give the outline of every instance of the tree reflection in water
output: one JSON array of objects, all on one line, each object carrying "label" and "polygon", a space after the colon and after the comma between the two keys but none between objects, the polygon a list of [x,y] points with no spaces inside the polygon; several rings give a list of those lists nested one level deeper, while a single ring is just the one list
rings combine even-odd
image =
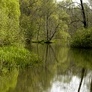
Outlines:
[{"label": "tree reflection in water", "polygon": [[33,44],[31,51],[35,52],[39,57],[42,62],[42,63],[37,65],[37,64],[28,68],[24,69],[20,69],[20,71],[18,77],[17,83],[12,91],[10,88],[8,92],[92,92],[92,57],[92,51],[86,50],[70,49],[66,47],[62,47],[59,45],[51,44],[53,45],[45,45],[37,44],[39,45]]},{"label": "tree reflection in water", "polygon": [[80,92],[80,91],[82,84],[84,77],[85,72],[85,68],[83,68],[82,71],[81,76],[81,80],[79,85],[78,92]]}]

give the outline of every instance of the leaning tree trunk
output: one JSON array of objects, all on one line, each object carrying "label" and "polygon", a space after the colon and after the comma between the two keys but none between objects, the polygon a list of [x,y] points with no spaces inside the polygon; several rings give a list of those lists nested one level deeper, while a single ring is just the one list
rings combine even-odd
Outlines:
[{"label": "leaning tree trunk", "polygon": [[88,26],[86,18],[85,10],[83,4],[83,0],[80,0],[81,5],[81,9],[82,13],[83,21],[84,28],[87,28]]}]

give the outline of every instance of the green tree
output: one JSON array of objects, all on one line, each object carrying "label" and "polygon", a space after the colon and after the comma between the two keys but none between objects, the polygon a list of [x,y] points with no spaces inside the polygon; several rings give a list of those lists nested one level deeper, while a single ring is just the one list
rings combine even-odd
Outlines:
[{"label": "green tree", "polygon": [[19,18],[20,14],[19,5],[19,1],[17,0],[7,0],[9,1],[5,0],[0,0],[0,45],[2,45],[7,44],[5,45],[10,44],[11,44],[18,41],[20,39],[19,32]]},{"label": "green tree", "polygon": [[[67,21],[66,21],[68,18],[67,14],[63,11],[65,10],[61,11],[63,10],[59,8],[57,2],[56,4],[55,0],[43,0],[45,1],[41,0],[33,0],[35,1],[31,0],[20,0],[21,12],[20,24],[23,29],[24,29],[25,39],[26,40],[29,42],[32,40],[37,40],[39,43],[39,41],[50,42],[55,36],[57,32],[63,29],[64,29],[65,25],[62,24],[66,24]],[[66,31],[66,28],[65,29]]]},{"label": "green tree", "polygon": [[20,23],[21,29],[24,35],[25,41],[29,43],[33,37],[36,33],[37,27],[37,21],[38,17],[37,12],[38,14],[37,10],[38,11],[39,4],[38,0],[20,0],[20,8],[21,12]]}]

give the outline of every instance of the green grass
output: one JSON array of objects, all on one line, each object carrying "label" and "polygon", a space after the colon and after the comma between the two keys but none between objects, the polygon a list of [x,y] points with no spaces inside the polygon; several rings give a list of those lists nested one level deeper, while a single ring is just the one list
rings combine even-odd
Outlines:
[{"label": "green grass", "polygon": [[29,51],[23,47],[9,46],[4,47],[6,46],[2,47],[0,47],[0,62],[1,64],[0,65],[2,65],[6,66],[4,65],[9,66],[7,65],[12,66],[19,66],[23,67],[33,65],[31,64],[35,64],[39,62],[37,55]]}]

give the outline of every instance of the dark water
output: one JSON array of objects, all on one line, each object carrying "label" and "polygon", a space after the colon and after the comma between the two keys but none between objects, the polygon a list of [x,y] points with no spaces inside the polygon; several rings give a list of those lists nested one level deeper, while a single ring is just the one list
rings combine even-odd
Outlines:
[{"label": "dark water", "polygon": [[[55,44],[50,45],[32,44],[31,48],[30,49],[37,54],[41,61],[38,61],[42,63],[40,64],[36,65],[29,68],[23,69],[17,69],[15,68],[11,70],[11,71],[6,74],[0,74],[0,92],[92,92],[92,51],[88,49],[87,50],[79,49],[72,49],[65,47],[63,47],[59,45],[53,45]],[[5,73],[5,70],[4,71]]]}]

